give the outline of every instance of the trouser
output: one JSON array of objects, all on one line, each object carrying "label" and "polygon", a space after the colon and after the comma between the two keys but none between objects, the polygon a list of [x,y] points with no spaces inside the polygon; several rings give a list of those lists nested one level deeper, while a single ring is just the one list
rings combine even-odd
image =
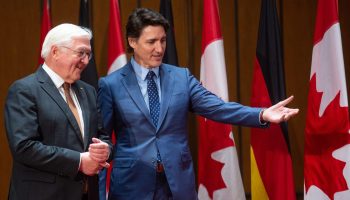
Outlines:
[{"label": "trouser", "polygon": [[153,200],[172,200],[172,194],[168,183],[167,180],[166,176],[164,172],[157,172],[156,181],[156,186],[154,195]]}]

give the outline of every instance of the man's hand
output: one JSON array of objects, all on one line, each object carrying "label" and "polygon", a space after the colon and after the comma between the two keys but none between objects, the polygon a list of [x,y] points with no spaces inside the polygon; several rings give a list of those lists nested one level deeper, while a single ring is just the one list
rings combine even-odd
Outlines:
[{"label": "man's hand", "polygon": [[110,164],[105,161],[108,159],[110,152],[110,150],[108,144],[96,138],[92,138],[93,143],[89,145],[89,151],[91,159],[101,164],[99,165],[102,167],[108,168]]},{"label": "man's hand", "polygon": [[90,176],[94,175],[98,173],[101,168],[102,170],[102,166],[99,165],[101,164],[97,162],[90,157],[90,153],[88,152],[83,152],[85,153],[81,153],[81,161],[79,171],[83,172],[85,174]]},{"label": "man's hand", "polygon": [[290,96],[290,97],[282,101],[281,101],[274,105],[266,109],[262,114],[262,120],[265,121],[273,123],[279,123],[288,120],[299,112],[299,109],[293,109],[286,107],[285,107],[288,103],[292,101],[294,97],[292,96]]}]

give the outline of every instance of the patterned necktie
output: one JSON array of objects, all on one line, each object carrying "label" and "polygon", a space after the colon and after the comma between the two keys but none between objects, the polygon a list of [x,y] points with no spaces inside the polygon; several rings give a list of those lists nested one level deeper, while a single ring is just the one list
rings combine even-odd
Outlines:
[{"label": "patterned necktie", "polygon": [[156,75],[155,74],[153,71],[149,71],[146,77],[147,81],[147,91],[149,99],[149,104],[150,114],[155,127],[157,127],[158,123],[160,108],[159,97],[156,83],[155,82],[152,77]]},{"label": "patterned necktie", "polygon": [[66,99],[67,103],[75,118],[79,126],[81,133],[82,133],[80,121],[80,119],[76,105],[75,105],[70,93],[70,85],[69,83],[65,83],[63,84],[64,92]]}]

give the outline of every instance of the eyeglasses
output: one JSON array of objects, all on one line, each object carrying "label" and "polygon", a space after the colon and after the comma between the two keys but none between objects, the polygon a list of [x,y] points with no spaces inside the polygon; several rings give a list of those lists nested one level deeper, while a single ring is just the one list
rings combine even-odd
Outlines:
[{"label": "eyeglasses", "polygon": [[76,54],[80,59],[84,59],[87,55],[89,61],[90,59],[91,61],[92,56],[92,52],[88,51],[80,50],[75,50],[71,48],[64,46],[60,46],[62,47],[70,50],[76,53]]}]

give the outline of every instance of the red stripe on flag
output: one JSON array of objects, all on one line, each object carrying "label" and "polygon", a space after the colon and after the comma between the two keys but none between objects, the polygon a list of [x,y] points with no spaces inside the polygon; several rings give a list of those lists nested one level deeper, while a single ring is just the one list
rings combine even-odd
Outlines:
[{"label": "red stripe on flag", "polygon": [[338,1],[336,0],[319,0],[318,7],[317,11],[318,10],[316,18],[316,23],[314,37],[314,44],[318,43],[323,37],[324,33],[334,24],[338,22]]},{"label": "red stripe on flag", "polygon": [[43,64],[44,62],[43,58],[41,57],[41,53],[42,45],[47,34],[51,28],[50,8],[50,6],[48,0],[43,0],[43,7],[42,14],[41,27],[40,42],[39,53],[39,57],[38,62],[39,64]]},{"label": "red stripe on flag", "polygon": [[123,37],[122,39],[121,22],[120,17],[119,4],[118,0],[110,0],[110,11],[109,22],[108,43],[108,59],[107,63],[109,68],[110,68],[114,61],[122,54],[124,54]]},{"label": "red stripe on flag", "polygon": [[209,44],[216,40],[221,39],[222,39],[220,20],[218,13],[219,13],[218,8],[218,4],[216,0],[205,0],[203,6],[204,11],[203,20],[206,23],[203,23],[202,32],[202,47],[201,51],[203,55],[204,51],[208,44]]}]

